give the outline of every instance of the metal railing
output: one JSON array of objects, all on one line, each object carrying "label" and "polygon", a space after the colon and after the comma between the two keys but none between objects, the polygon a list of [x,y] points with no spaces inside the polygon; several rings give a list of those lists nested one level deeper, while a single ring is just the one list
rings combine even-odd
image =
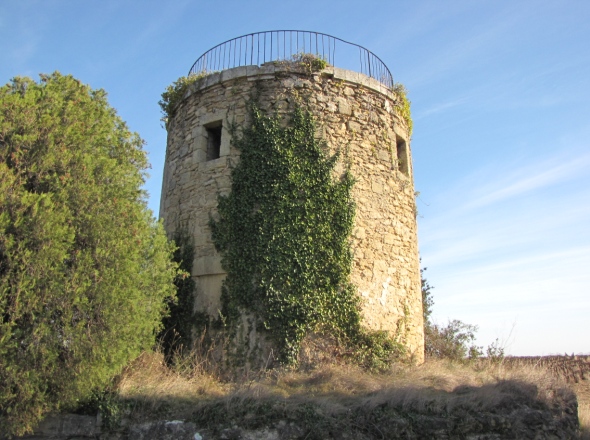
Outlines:
[{"label": "metal railing", "polygon": [[390,71],[380,58],[364,47],[323,33],[297,30],[273,30],[248,34],[223,42],[210,49],[198,58],[190,69],[189,74],[205,74],[241,66],[254,65],[260,66],[265,63],[275,61],[295,61],[298,55],[311,54],[323,59],[330,65],[339,67],[359,72],[377,80],[389,88],[394,87],[393,79]]}]

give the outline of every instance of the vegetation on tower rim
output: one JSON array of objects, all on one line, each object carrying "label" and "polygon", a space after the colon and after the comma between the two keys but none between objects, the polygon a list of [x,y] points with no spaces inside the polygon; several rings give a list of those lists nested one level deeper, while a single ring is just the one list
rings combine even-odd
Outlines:
[{"label": "vegetation on tower rim", "polygon": [[413,131],[413,121],[411,115],[411,102],[408,98],[408,93],[406,88],[403,84],[399,83],[395,83],[391,91],[397,96],[398,100],[395,105],[395,107],[399,114],[405,122],[407,126],[408,130],[408,135],[411,136]]},{"label": "vegetation on tower rim", "polygon": [[183,100],[186,93],[192,84],[199,80],[207,75],[206,73],[202,73],[198,74],[192,74],[188,76],[182,76],[167,87],[161,96],[162,98],[158,103],[161,109],[162,115],[161,121],[163,121],[166,125],[170,118],[174,117],[178,104]]},{"label": "vegetation on tower rim", "polygon": [[[168,86],[162,94],[162,98],[158,103],[161,109],[162,115],[161,119],[166,125],[170,118],[174,117],[178,105],[184,98],[191,85],[213,72],[206,73],[203,72],[181,77]],[[408,92],[405,86],[400,83],[395,83],[391,90],[397,99],[394,105],[396,110],[407,126],[409,136],[411,136],[413,131],[413,121],[411,115],[411,102],[408,98]],[[311,54],[297,54],[292,57],[291,63],[295,63],[303,68],[309,74],[325,69],[328,65],[326,61],[322,58]],[[278,61],[274,63],[279,65],[285,63]]]}]

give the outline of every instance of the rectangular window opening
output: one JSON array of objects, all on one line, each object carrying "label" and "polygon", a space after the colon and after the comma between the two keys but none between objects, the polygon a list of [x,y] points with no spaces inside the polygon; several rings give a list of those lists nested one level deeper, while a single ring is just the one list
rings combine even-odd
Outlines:
[{"label": "rectangular window opening", "polygon": [[206,125],[205,127],[207,135],[207,147],[206,160],[208,161],[220,158],[221,139],[222,133],[222,125],[221,121]]},{"label": "rectangular window opening", "polygon": [[402,137],[396,136],[396,145],[398,165],[398,170],[402,173],[407,176],[409,175],[408,158],[406,142]]}]

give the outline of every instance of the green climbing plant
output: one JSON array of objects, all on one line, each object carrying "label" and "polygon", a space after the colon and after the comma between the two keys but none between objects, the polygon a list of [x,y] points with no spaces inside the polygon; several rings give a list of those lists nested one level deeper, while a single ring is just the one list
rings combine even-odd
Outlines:
[{"label": "green climbing plant", "polygon": [[398,100],[395,107],[399,114],[404,120],[408,128],[408,132],[411,137],[413,129],[413,121],[411,115],[411,103],[407,96],[408,92],[404,85],[400,83],[395,83],[392,88],[392,92],[397,96]]},{"label": "green climbing plant", "polygon": [[174,116],[178,105],[188,90],[191,85],[208,74],[204,72],[197,74],[191,74],[187,76],[183,76],[179,78],[167,87],[165,91],[161,94],[162,99],[158,103],[160,106],[162,112],[162,116],[161,120],[165,123],[167,123],[168,119]]},{"label": "green climbing plant", "polygon": [[168,361],[172,361],[175,355],[179,355],[190,352],[193,348],[193,338],[204,331],[208,320],[203,312],[195,312],[194,307],[196,288],[195,282],[191,275],[192,266],[194,258],[194,244],[191,234],[183,227],[178,227],[173,236],[176,247],[172,257],[174,262],[178,264],[179,270],[174,280],[176,291],[176,297],[167,301],[170,312],[162,321],[163,327],[158,337]]},{"label": "green climbing plant", "polygon": [[285,127],[278,115],[265,116],[253,99],[250,103],[250,123],[240,134],[232,127],[232,142],[241,152],[240,161],[232,173],[232,189],[229,195],[219,197],[219,219],[210,221],[215,245],[222,255],[222,264],[227,274],[222,290],[222,315],[230,326],[244,313],[252,313],[278,346],[280,362],[287,364],[295,363],[303,337],[310,331],[331,331],[364,351],[363,357],[391,355],[394,346],[398,350],[399,344],[381,344],[369,333],[362,329],[359,302],[355,286],[349,281],[352,258],[350,235],[354,223],[355,205],[350,194],[355,180],[348,169],[337,180],[332,175],[339,155],[327,156],[325,143],[315,137],[315,123],[311,113],[299,107],[290,116],[290,123]]}]

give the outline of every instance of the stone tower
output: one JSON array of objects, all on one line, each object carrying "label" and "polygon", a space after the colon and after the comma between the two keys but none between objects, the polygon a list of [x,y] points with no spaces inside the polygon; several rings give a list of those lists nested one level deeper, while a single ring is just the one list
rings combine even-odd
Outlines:
[{"label": "stone tower", "polygon": [[[401,340],[418,363],[423,360],[424,336],[414,188],[408,124],[398,110],[400,102],[388,69],[374,54],[363,48],[323,34],[299,31],[272,31],[239,37],[217,46],[201,56],[190,71],[203,77],[193,83],[167,123],[168,137],[160,210],[160,214],[169,235],[182,225],[194,238],[195,252],[192,274],[197,286],[195,309],[216,317],[220,308],[220,291],[225,274],[212,240],[208,218],[216,212],[218,194],[228,194],[231,188],[230,174],[239,159],[239,151],[232,146],[228,129],[229,121],[244,125],[247,117],[246,103],[256,87],[262,109],[271,112],[287,112],[298,102],[304,102],[316,119],[320,135],[333,152],[345,148],[356,181],[353,191],[356,207],[356,217],[352,240],[354,256],[351,278],[361,298],[364,325],[371,329],[389,331]],[[327,68],[316,70],[301,61],[309,52],[328,61]],[[350,64],[340,69],[337,55]],[[347,49],[352,55],[344,56]]]}]

